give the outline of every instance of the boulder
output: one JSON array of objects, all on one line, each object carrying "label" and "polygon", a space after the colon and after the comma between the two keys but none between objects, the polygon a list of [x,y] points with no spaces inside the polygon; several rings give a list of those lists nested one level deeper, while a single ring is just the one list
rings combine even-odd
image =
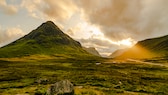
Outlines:
[{"label": "boulder", "polygon": [[74,95],[74,88],[72,83],[68,80],[61,80],[63,81],[56,82],[56,83],[51,85],[48,90],[47,94],[50,95]]}]

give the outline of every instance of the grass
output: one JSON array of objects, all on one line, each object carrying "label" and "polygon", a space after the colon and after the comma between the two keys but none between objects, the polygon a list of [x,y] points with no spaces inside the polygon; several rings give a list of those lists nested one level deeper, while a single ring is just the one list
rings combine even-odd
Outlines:
[{"label": "grass", "polygon": [[[124,61],[121,63],[110,63],[108,59],[103,59],[108,62],[104,62],[101,58],[101,60],[95,60],[88,59],[90,60],[77,59],[75,60],[71,58],[62,59],[58,56],[54,56],[50,57],[48,56],[44,56],[39,59],[38,60],[39,56],[33,56],[33,58],[24,58],[15,60],[10,58],[2,59],[0,61],[0,95],[27,94],[33,95],[36,93],[45,93],[50,85],[60,80],[67,79],[71,81],[75,86],[75,95],[109,95],[113,94],[122,95],[149,95],[147,94],[156,95],[164,95],[168,94],[168,68],[137,63],[131,63]],[[47,79],[47,82],[36,83],[40,79]],[[97,62],[103,62],[99,65],[94,64]]]},{"label": "grass", "polygon": [[[60,54],[65,55],[82,56],[86,56],[84,55],[90,56],[94,56],[90,54],[83,50],[82,47],[76,46],[66,45],[62,45],[58,44],[48,43],[52,47],[47,47],[44,45],[37,43],[37,41],[32,40],[27,40],[29,41],[21,42],[23,41],[19,42],[19,40],[16,45],[14,43],[14,45],[12,44],[8,46],[1,48],[0,49],[0,58],[8,58],[17,57],[28,56],[37,54],[42,55],[49,55]],[[32,42],[33,41],[33,44],[31,44]]]}]

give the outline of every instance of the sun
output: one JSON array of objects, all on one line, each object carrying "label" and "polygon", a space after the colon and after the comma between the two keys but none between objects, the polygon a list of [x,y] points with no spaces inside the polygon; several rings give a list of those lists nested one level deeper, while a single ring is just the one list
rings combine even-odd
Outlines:
[{"label": "sun", "polygon": [[102,35],[102,34],[99,28],[94,26],[93,28],[92,26],[92,31],[94,35]]},{"label": "sun", "polygon": [[135,43],[135,41],[133,39],[129,38],[125,39],[122,40],[117,42],[119,46],[120,45],[123,45],[128,47],[132,47]]}]

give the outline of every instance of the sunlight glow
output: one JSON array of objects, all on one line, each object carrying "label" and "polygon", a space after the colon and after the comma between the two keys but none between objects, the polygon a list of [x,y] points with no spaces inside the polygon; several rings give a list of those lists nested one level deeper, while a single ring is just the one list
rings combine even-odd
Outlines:
[{"label": "sunlight glow", "polygon": [[98,27],[94,26],[92,26],[92,33],[95,35],[103,35]]},{"label": "sunlight glow", "polygon": [[[133,46],[136,42],[137,41],[135,41],[131,38],[129,37],[125,39],[118,40],[116,39],[112,39],[105,36],[99,26],[92,24],[88,23],[85,19],[79,19],[77,20],[76,21],[76,22],[75,26],[70,28],[71,30],[72,31],[67,33],[71,33],[68,35],[71,35],[73,38],[78,39],[85,39],[90,42],[86,42],[82,44],[82,45],[86,47],[93,47],[97,48],[100,54],[104,56],[106,56],[110,54],[112,53],[110,52],[106,52],[102,51],[102,49],[109,50],[110,50],[109,47],[112,48],[110,47],[115,47],[120,49],[125,48],[129,48]],[[72,21],[74,21],[73,19]],[[68,31],[68,28],[67,29]]]},{"label": "sunlight glow", "polygon": [[131,47],[137,42],[135,41],[131,38],[126,38],[128,39],[124,39],[119,41],[113,41],[109,39],[104,39],[107,41],[111,43],[112,44],[118,45],[120,47]]},{"label": "sunlight glow", "polygon": [[135,43],[136,42],[132,40],[134,39],[129,38],[116,42],[120,45],[124,45],[130,47],[134,45]]}]

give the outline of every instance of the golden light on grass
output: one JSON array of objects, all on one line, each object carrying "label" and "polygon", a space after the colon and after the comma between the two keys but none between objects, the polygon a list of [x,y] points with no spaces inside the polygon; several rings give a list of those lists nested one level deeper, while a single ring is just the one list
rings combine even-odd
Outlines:
[{"label": "golden light on grass", "polygon": [[147,49],[142,47],[143,46],[137,45],[134,46],[127,51],[122,55],[119,57],[117,58],[125,58],[123,59],[128,58],[150,58],[155,57],[156,54]]}]

